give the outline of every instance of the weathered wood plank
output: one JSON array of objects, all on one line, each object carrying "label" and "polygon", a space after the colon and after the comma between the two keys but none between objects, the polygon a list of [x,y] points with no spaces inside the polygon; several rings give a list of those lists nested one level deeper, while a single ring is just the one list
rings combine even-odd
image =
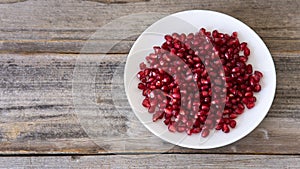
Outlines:
[{"label": "weathered wood plank", "polygon": [[[97,40],[89,41],[89,43],[99,46],[95,52],[94,50],[88,51],[82,51],[82,48],[87,44],[87,40],[45,40],[37,41],[19,40],[13,41],[0,41],[0,53],[48,53],[71,54],[76,54],[80,53],[87,54],[125,54],[129,52],[131,47],[134,43],[134,40],[123,40]],[[262,38],[268,47],[271,52],[296,52],[300,51],[300,40],[278,40],[274,39]]]},{"label": "weathered wood plank", "polygon": [[[279,51],[300,51],[300,33],[299,29],[300,25],[299,1],[295,0],[285,1],[274,0],[266,2],[248,1],[234,1],[230,2],[220,1],[197,1],[193,0],[185,1],[167,1],[157,0],[141,2],[135,2],[140,0],[102,1],[88,1],[68,0],[63,3],[57,3],[54,1],[35,1],[29,0],[24,2],[12,1],[4,1],[7,2],[19,2],[8,4],[0,4],[0,52],[30,52],[79,53],[88,38],[95,32],[107,24],[119,18],[130,14],[135,15],[134,19],[124,19],[121,24],[111,26],[103,31],[103,36],[93,42],[104,48],[120,42],[109,52],[114,53],[128,53],[131,46],[139,34],[151,24],[160,18],[168,14],[180,11],[194,9],[204,9],[220,11],[233,16],[244,22],[254,29],[264,40],[272,52]],[[136,35],[125,39],[118,37],[120,31],[126,33],[134,31]],[[129,2],[119,4],[103,3],[104,2]],[[100,48],[98,53],[104,53]]]},{"label": "weathered wood plank", "polygon": [[[135,117],[131,110],[122,87],[123,67],[125,63],[125,55],[88,55],[44,54],[25,55],[13,54],[0,54],[0,152],[4,154],[35,154],[70,153],[81,154],[114,153],[119,153],[125,151],[117,151],[121,143],[117,141],[109,147],[94,140],[88,138],[88,133],[79,122],[80,118],[92,119],[96,117],[92,114],[78,117],[76,113],[76,108],[81,108],[90,111],[94,105],[102,112],[98,117],[104,118],[105,122],[101,121],[93,129],[98,132],[110,131],[113,127],[113,132],[105,132],[109,134],[116,132],[126,135],[134,136],[135,131],[141,137],[154,140],[156,144],[149,147],[145,146],[140,149],[129,147],[125,152],[129,153],[140,152],[164,152],[161,147],[171,148],[170,152],[185,152],[234,153],[257,153],[280,154],[299,154],[300,147],[299,143],[300,135],[299,129],[300,123],[299,108],[300,102],[299,77],[300,59],[297,53],[274,53],[273,56],[275,60],[277,72],[277,94],[272,107],[267,117],[259,127],[247,137],[231,145],[221,148],[210,150],[193,150],[170,146],[154,136],[143,127]],[[75,106],[73,100],[75,96],[71,88],[75,85],[87,83],[85,79],[81,81],[73,81],[75,65],[83,67],[93,65],[98,62],[94,88],[95,96],[84,96],[92,100],[90,104]],[[83,58],[92,57],[95,62],[85,62]],[[131,144],[144,145],[132,139]],[[118,92],[117,99],[112,93]],[[88,73],[82,69],[81,74]]]},{"label": "weathered wood plank", "polygon": [[261,155],[230,155],[208,154],[175,154],[177,155],[169,154],[158,154],[154,156],[142,155],[137,156],[131,155],[118,155],[96,156],[64,156],[42,157],[4,157],[0,159],[0,167],[3,168],[58,168],[99,168],[103,169],[110,168],[108,169],[133,168],[148,168],[163,169],[168,168],[173,169],[186,168],[190,168],[194,169],[199,168],[213,168],[211,169],[220,168],[245,169],[252,168],[277,169],[287,168],[290,169],[296,169],[300,167],[300,156]]},{"label": "weathered wood plank", "polygon": [[[177,146],[169,145],[158,138],[150,133],[141,125],[137,123],[138,128],[135,129],[136,132],[144,132],[144,134],[139,136],[140,140],[132,140],[127,142],[126,150],[121,149],[120,146],[124,146],[122,138],[118,141],[111,142],[109,148],[107,142],[100,144],[100,140],[89,138],[82,128],[78,123],[65,122],[68,124],[54,123],[50,119],[43,123],[41,122],[34,122],[22,123],[16,122],[5,127],[1,126],[2,129],[1,154],[13,155],[24,154],[100,154],[113,153],[117,154],[130,153],[220,153],[247,154],[251,153],[260,154],[299,154],[299,134],[298,129],[300,124],[299,120],[291,119],[282,119],[268,117],[263,121],[261,125],[250,134],[241,140],[225,147],[206,150],[199,150],[183,148]],[[150,147],[144,144],[141,140],[147,142],[148,138],[155,140],[157,144],[154,144]],[[107,128],[110,126],[103,126]]]},{"label": "weathered wood plank", "polygon": [[[181,0],[172,1],[154,0],[134,3],[116,4],[106,4],[93,1],[67,0],[62,3],[58,3],[54,1],[40,0],[41,1],[26,0],[28,1],[11,4],[1,4],[1,18],[3,22],[1,25],[2,28],[20,28],[15,26],[22,26],[22,28],[34,28],[38,29],[45,28],[81,28],[85,29],[89,28],[96,29],[116,18],[130,14],[142,12],[160,12],[171,13],[191,9],[210,9],[234,15],[248,24],[254,27],[267,28],[283,28],[288,27],[297,28],[299,25],[299,9],[299,2],[295,0],[282,1],[278,0],[272,0],[267,2],[247,1],[239,1],[225,2],[220,0],[214,1],[205,0],[201,2],[196,0],[180,1]],[[129,2],[135,0],[126,0]]]}]

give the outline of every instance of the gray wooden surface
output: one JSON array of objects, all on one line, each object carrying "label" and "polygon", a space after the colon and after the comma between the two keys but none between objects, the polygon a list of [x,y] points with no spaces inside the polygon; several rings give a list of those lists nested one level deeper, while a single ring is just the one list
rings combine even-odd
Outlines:
[{"label": "gray wooden surface", "polygon": [[[187,158],[187,155],[181,154],[159,154],[155,156],[141,155],[139,159],[135,158],[131,155],[115,156],[117,155],[97,156],[74,156],[68,157],[64,156],[42,157],[21,157],[17,158],[13,157],[8,157],[4,159],[0,159],[0,168],[50,168],[56,169],[57,168],[79,168],[83,169],[88,168],[99,168],[103,169],[116,168],[139,168],[168,169],[191,168],[195,169],[200,168],[207,168],[212,169],[219,168],[242,169],[256,168],[273,169],[281,169],[285,168],[292,169],[298,169],[300,165],[300,157],[287,155],[288,156],[250,155],[223,155],[201,154],[194,154],[189,156],[192,158]],[[6,161],[10,159],[10,163]]]},{"label": "gray wooden surface", "polygon": [[[256,168],[272,168],[273,164],[278,168],[299,168],[300,136],[300,78],[299,74],[300,64],[300,1],[296,0],[282,1],[278,0],[266,1],[214,1],[206,0],[202,1],[190,0],[186,1],[156,0],[95,0],[85,1],[67,0],[63,1],[29,0],[0,0],[0,145],[0,153],[7,156],[0,159],[0,168],[30,168],[39,168],[46,163],[49,168],[56,168],[61,165],[63,169],[75,166],[79,168],[98,166],[118,168],[117,166],[136,168],[141,167],[146,168],[150,166],[157,168],[168,165],[183,168],[196,168],[200,164],[208,168],[223,168],[222,163],[226,164],[225,168],[248,168],[252,166]],[[135,118],[127,101],[124,91],[121,76],[127,54],[138,35],[151,24],[163,16],[176,12],[191,9],[207,9],[226,13],[241,20],[255,30],[266,43],[274,59],[277,73],[277,87],[275,100],[267,116],[257,129],[241,140],[225,147],[208,150],[194,150],[169,145],[160,140],[156,140]],[[120,151],[118,145],[122,144],[122,140],[116,141],[110,146],[94,139],[82,124],[80,113],[76,113],[76,109],[90,109],[96,105],[107,122],[96,125],[95,130],[103,132],[113,129],[121,133],[125,136],[137,134],[141,134],[145,138],[154,139],[156,144],[150,147],[137,140],[129,140],[130,145],[126,150]],[[95,105],[74,105],[74,86],[84,85],[86,81],[74,81],[74,72],[78,67],[93,66],[93,63],[86,62],[84,58],[94,58],[98,63],[94,89],[95,97],[89,97]],[[137,13],[145,13],[135,16],[135,20],[121,20],[118,26],[104,27],[118,18]],[[24,155],[51,155],[63,155],[96,155],[70,158],[69,156],[49,157],[9,157]],[[96,51],[82,50],[86,44],[87,40],[98,47]],[[160,157],[161,162],[154,164],[155,159],[147,159],[145,154],[151,154]],[[123,153],[127,154],[125,158],[111,153]],[[101,29],[101,37],[92,35]],[[117,97],[112,94],[112,90],[118,93]],[[135,145],[139,145],[141,149],[134,149]],[[94,119],[87,114],[86,119]],[[107,53],[106,48],[113,46]]]}]

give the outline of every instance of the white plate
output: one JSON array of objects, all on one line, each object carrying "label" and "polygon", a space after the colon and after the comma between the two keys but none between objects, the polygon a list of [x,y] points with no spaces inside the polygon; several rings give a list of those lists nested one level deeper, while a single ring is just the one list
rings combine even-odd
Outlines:
[{"label": "white plate", "polygon": [[[190,11],[186,11],[173,14],[159,20],[144,31],[136,41],[129,53],[126,64],[124,77],[125,81],[125,89],[130,104],[134,112],[140,121],[154,134],[166,141],[175,144],[179,146],[198,149],[206,149],[224,146],[232,143],[242,138],[255,129],[264,118],[270,109],[275,94],[276,84],[276,76],[275,67],[270,52],[260,37],[250,28],[245,24],[238,20],[230,16],[217,12],[202,10],[194,10]],[[145,61],[145,56],[153,52],[152,46],[160,46],[164,40],[164,34],[171,34],[175,32],[180,33],[195,33],[202,27],[209,31],[216,29],[221,32],[230,34],[234,31],[237,31],[240,42],[246,41],[251,51],[251,54],[247,63],[252,63],[254,70],[260,70],[264,75],[261,81],[262,89],[259,93],[255,94],[257,98],[256,106],[252,110],[247,110],[237,118],[237,127],[229,132],[231,133],[226,134],[221,131],[217,131],[209,137],[206,141],[201,140],[201,136],[198,134],[194,134],[190,137],[183,133],[173,133],[168,131],[167,126],[165,126],[161,120],[157,122],[152,122],[152,114],[149,114],[146,109],[142,107],[141,103],[143,99],[141,92],[137,87],[139,81],[136,77],[136,75],[139,70],[139,63]]]}]

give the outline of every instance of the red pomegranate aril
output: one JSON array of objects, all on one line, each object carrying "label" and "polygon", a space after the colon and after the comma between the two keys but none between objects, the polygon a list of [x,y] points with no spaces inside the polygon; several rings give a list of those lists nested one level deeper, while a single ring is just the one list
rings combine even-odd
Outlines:
[{"label": "red pomegranate aril", "polygon": [[172,109],[170,108],[165,108],[164,111],[167,115],[168,114],[172,115]]},{"label": "red pomegranate aril", "polygon": [[223,118],[223,121],[225,124],[229,124],[230,120],[229,118]]},{"label": "red pomegranate aril", "polygon": [[145,69],[144,71],[144,75],[147,76],[150,74],[151,69]]},{"label": "red pomegranate aril", "polygon": [[180,133],[185,131],[187,129],[183,126],[178,126],[177,129],[178,132]]},{"label": "red pomegranate aril", "polygon": [[231,128],[235,128],[236,126],[236,121],[234,120],[230,120],[229,125]]},{"label": "red pomegranate aril", "polygon": [[174,38],[170,35],[165,35],[165,40],[171,42],[173,39]]},{"label": "red pomegranate aril", "polygon": [[210,84],[209,83],[209,81],[205,79],[202,78],[201,80],[201,84],[204,85]]},{"label": "red pomegranate aril", "polygon": [[246,72],[247,74],[251,74],[253,70],[251,63],[250,65],[249,63],[246,67]]},{"label": "red pomegranate aril", "polygon": [[147,108],[151,107],[150,106],[150,102],[148,98],[145,98],[142,103],[143,106]]},{"label": "red pomegranate aril", "polygon": [[254,71],[254,74],[260,78],[264,77],[263,76],[263,74],[259,71]]},{"label": "red pomegranate aril", "polygon": [[196,127],[197,128],[193,128],[192,127],[191,132],[195,134],[197,133],[200,133],[202,130],[202,128]]},{"label": "red pomegranate aril", "polygon": [[175,93],[171,95],[173,96],[172,97],[176,99],[180,99],[180,94],[179,93]]},{"label": "red pomegranate aril", "polygon": [[245,95],[245,97],[252,97],[253,96],[253,92],[246,92]]},{"label": "red pomegranate aril", "polygon": [[232,112],[228,109],[225,109],[223,112],[223,114],[230,114]]},{"label": "red pomegranate aril", "polygon": [[258,83],[260,80],[260,76],[255,74],[253,75],[252,76],[256,83]]},{"label": "red pomegranate aril", "polygon": [[205,97],[209,96],[209,95],[208,91],[202,91],[202,93],[201,93],[203,97]]},{"label": "red pomegranate aril", "polygon": [[[160,46],[153,46],[154,52],[145,57],[149,65],[148,69],[146,63],[142,62],[139,66],[141,71],[136,75],[142,83],[138,83],[138,88],[144,91],[142,93],[145,98],[141,104],[147,108],[149,113],[153,113],[153,122],[162,119],[167,126],[170,132],[185,132],[190,135],[202,132],[201,136],[206,138],[209,134],[209,129],[214,129],[221,130],[225,133],[230,132],[230,128],[236,128],[236,121],[234,119],[244,112],[246,106],[249,110],[255,106],[256,99],[253,95],[253,92],[259,92],[261,89],[259,82],[263,75],[260,71],[253,71],[252,64],[246,64],[250,51],[246,42],[239,43],[238,33],[234,31],[231,35],[222,33],[215,30],[211,33],[202,28],[197,33],[183,34],[174,33],[171,35],[165,35],[165,42]],[[221,97],[226,98],[224,111],[217,110],[216,106],[222,103]],[[226,88],[222,88],[223,83],[222,79],[226,80]],[[176,57],[183,61],[172,61]],[[195,93],[193,89],[198,87],[199,91]],[[173,78],[167,73],[176,74]],[[223,65],[221,72],[219,64]],[[224,92],[224,95],[219,95],[220,92]],[[159,92],[155,89],[160,89],[162,93]],[[184,71],[191,70],[191,72]],[[203,130],[201,128],[205,125]]]},{"label": "red pomegranate aril", "polygon": [[162,80],[163,83],[169,83],[170,82],[170,78],[168,77],[164,77]]},{"label": "red pomegranate aril", "polygon": [[225,133],[229,133],[230,131],[230,130],[227,124],[223,124],[222,131]]},{"label": "red pomegranate aril", "polygon": [[256,97],[254,96],[253,97],[249,97],[247,100],[249,101],[247,102],[254,102],[252,103],[256,102]]},{"label": "red pomegranate aril", "polygon": [[138,78],[141,79],[145,77],[144,71],[140,71],[137,75]]},{"label": "red pomegranate aril", "polygon": [[240,72],[240,68],[238,67],[236,67],[232,69],[232,73],[236,73]]},{"label": "red pomegranate aril", "polygon": [[168,130],[171,132],[176,132],[176,128],[175,128],[174,124],[169,124],[168,126]]},{"label": "red pomegranate aril", "polygon": [[238,115],[233,113],[234,114],[230,114],[229,117],[230,119],[234,119],[237,118]]},{"label": "red pomegranate aril", "polygon": [[244,54],[245,56],[249,56],[250,54],[250,49],[247,47],[245,47],[244,50]]},{"label": "red pomegranate aril", "polygon": [[248,99],[249,98],[242,98],[241,101],[241,103],[246,104],[249,102]]},{"label": "red pomegranate aril", "polygon": [[218,124],[215,129],[217,130],[221,130],[222,129],[222,125],[220,124]]},{"label": "red pomegranate aril", "polygon": [[248,58],[243,56],[242,56],[238,59],[242,62],[247,62]]},{"label": "red pomegranate aril", "polygon": [[165,119],[164,121],[165,125],[166,125],[170,124],[171,120],[169,119]]},{"label": "red pomegranate aril", "polygon": [[245,106],[241,103],[239,103],[238,106],[238,108],[244,110],[245,108]]},{"label": "red pomegranate aril", "polygon": [[164,112],[160,111],[155,112],[153,115],[153,119],[152,117],[153,122],[157,121],[159,119],[163,118],[164,114]]},{"label": "red pomegranate aril", "polygon": [[143,96],[149,97],[149,95],[151,92],[152,91],[148,89],[144,89],[142,93]]},{"label": "red pomegranate aril", "polygon": [[145,69],[146,67],[146,65],[143,61],[141,64],[140,62],[140,66],[139,64],[141,70]]},{"label": "red pomegranate aril", "polygon": [[209,106],[208,105],[204,105],[204,103],[201,107],[202,110],[204,111],[208,111],[209,110]]},{"label": "red pomegranate aril", "polygon": [[237,32],[233,32],[231,36],[234,38],[237,38],[238,34]]},{"label": "red pomegranate aril", "polygon": [[247,104],[246,103],[246,107],[249,109],[252,109],[255,105],[255,103],[251,102]]},{"label": "red pomegranate aril", "polygon": [[201,134],[201,136],[205,138],[206,137],[209,135],[210,131],[208,129],[204,129]]},{"label": "red pomegranate aril", "polygon": [[252,91],[257,92],[261,91],[261,85],[257,84],[254,86],[254,90]]},{"label": "red pomegranate aril", "polygon": [[194,120],[189,120],[186,122],[186,126],[189,128],[193,128]]},{"label": "red pomegranate aril", "polygon": [[238,114],[242,114],[244,111],[244,109],[241,109],[239,108],[235,110],[235,113]]},{"label": "red pomegranate aril", "polygon": [[150,113],[154,113],[156,108],[154,107],[156,106],[151,106],[150,108],[149,106],[148,112]]},{"label": "red pomegranate aril", "polygon": [[160,88],[162,85],[163,84],[159,81],[155,81],[157,82],[155,84],[156,88]]},{"label": "red pomegranate aril", "polygon": [[142,83],[139,83],[138,86],[139,89],[144,90],[146,86]]},{"label": "red pomegranate aril", "polygon": [[162,86],[161,89],[162,90],[165,92],[168,92],[169,91],[169,87],[167,86]]},{"label": "red pomegranate aril", "polygon": [[247,47],[247,43],[246,42],[242,42],[240,45],[241,50],[243,50]]},{"label": "red pomegranate aril", "polygon": [[[246,90],[246,92],[251,92],[252,91],[252,87],[247,87]],[[254,85],[254,84],[253,83],[253,85]]]},{"label": "red pomegranate aril", "polygon": [[153,48],[155,52],[155,54],[156,54],[160,53],[161,49],[162,48],[158,46],[154,46]]}]

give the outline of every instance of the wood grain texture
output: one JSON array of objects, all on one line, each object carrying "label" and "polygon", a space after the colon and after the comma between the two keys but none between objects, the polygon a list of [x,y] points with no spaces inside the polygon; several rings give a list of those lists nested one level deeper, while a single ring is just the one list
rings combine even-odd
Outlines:
[{"label": "wood grain texture", "polygon": [[33,168],[31,169],[40,168],[59,168],[63,169],[68,168],[78,168],[82,169],[87,168],[115,169],[128,168],[138,168],[171,169],[180,169],[187,168],[192,169],[205,168],[212,169],[219,168],[242,169],[256,168],[273,169],[280,169],[284,168],[291,169],[298,169],[300,166],[300,157],[298,156],[263,155],[229,155],[195,154],[191,155],[187,154],[178,154],[174,155],[166,154],[160,154],[153,156],[141,155],[137,157],[130,155],[86,156],[65,156],[43,157],[8,157],[0,158],[0,168]]},{"label": "wood grain texture", "polygon": [[[228,1],[192,0],[183,1],[177,0],[75,0],[54,1],[42,0],[0,0],[0,7],[0,155],[71,154],[103,154],[99,156],[49,157],[38,158],[34,157],[10,157],[0,158],[0,168],[40,168],[46,166],[50,168],[86,168],[98,166],[102,168],[155,168],[199,168],[199,164],[206,168],[227,168],[299,168],[300,134],[299,130],[300,122],[300,75],[300,0],[241,1],[233,0]],[[241,140],[225,147],[208,150],[193,150],[170,145],[160,140],[143,127],[135,117],[127,101],[123,87],[123,70],[127,53],[140,33],[157,20],[169,14],[190,9],[202,9],[218,11],[228,14],[244,22],[260,35],[270,50],[275,62],[277,74],[277,86],[275,100],[267,116],[257,129]],[[95,79],[77,79],[78,75],[91,75],[86,67],[95,67]],[[98,134],[114,139],[120,133],[124,139],[115,140],[110,142],[101,138],[94,138]],[[87,43],[97,48],[97,50],[82,50]],[[147,154],[158,155],[159,159],[154,158],[148,159]],[[74,90],[74,86],[83,86],[82,91]],[[87,98],[81,103],[77,103],[76,98]],[[131,139],[138,137],[146,138],[144,140]],[[93,115],[95,107],[99,112]],[[124,156],[110,154],[129,154]],[[89,123],[95,124],[92,128]],[[128,144],[124,145],[125,138]],[[76,73],[78,67],[82,68]],[[87,86],[92,81],[93,85]],[[170,154],[158,154],[166,152]]]},{"label": "wood grain texture", "polygon": [[[190,153],[247,153],[270,154],[299,154],[300,144],[299,145],[300,134],[299,130],[300,122],[299,110],[300,100],[299,86],[300,80],[298,75],[300,64],[300,59],[296,53],[274,53],[273,56],[275,60],[277,72],[277,93],[272,107],[266,118],[258,128],[245,138],[229,146],[210,150],[194,150],[170,146],[156,137],[144,128],[134,115],[128,103],[123,87],[123,69],[125,62],[125,55],[85,55],[63,54],[32,54],[28,55],[12,54],[0,54],[0,69],[0,123],[0,150],[2,154],[50,154],[57,153],[61,154],[70,153],[81,154],[114,153],[145,153],[149,152]],[[90,95],[88,89],[83,88],[79,95],[74,90],[74,86],[90,82],[86,79],[76,81],[73,76],[90,74],[83,68],[92,66],[96,67],[95,81],[93,87],[94,94]],[[115,140],[114,144],[105,142],[101,138],[93,137],[94,133],[107,136],[121,133],[125,137],[133,138],[139,136],[146,140],[129,140],[126,151],[118,147],[123,145],[122,140]],[[88,101],[74,106],[74,99],[77,95],[83,97]],[[95,125],[84,130],[85,122],[92,122],[96,120]],[[144,145],[149,138],[156,144],[150,146]],[[95,104],[100,113],[91,111]],[[75,67],[81,67],[80,71],[74,74]],[[82,110],[85,114],[78,114]]]},{"label": "wood grain texture", "polygon": [[[81,48],[85,45],[86,40],[105,25],[121,17],[129,15],[136,15],[135,19],[122,20],[122,24],[118,25],[114,25],[103,31],[103,35],[93,41],[101,46],[116,45],[109,53],[127,53],[134,41],[142,31],[157,20],[168,14],[184,10],[199,9],[213,10],[225,13],[237,18],[244,22],[255,30],[264,40],[272,52],[287,51],[300,51],[300,14],[299,10],[300,2],[296,0],[290,0],[286,1],[274,0],[266,2],[254,1],[212,1],[208,0],[200,1],[193,0],[183,1],[178,0],[174,1],[156,0],[136,2],[140,0],[102,0],[89,1],[67,0],[62,2],[41,0],[39,1],[28,0],[28,1],[9,4],[0,4],[0,52],[25,52],[29,53],[42,52],[67,53],[80,53]],[[124,39],[117,36],[118,31],[126,32],[130,31],[135,32],[134,36]],[[105,53],[102,49],[97,53]],[[112,2],[127,2],[125,3],[114,3]]]}]

